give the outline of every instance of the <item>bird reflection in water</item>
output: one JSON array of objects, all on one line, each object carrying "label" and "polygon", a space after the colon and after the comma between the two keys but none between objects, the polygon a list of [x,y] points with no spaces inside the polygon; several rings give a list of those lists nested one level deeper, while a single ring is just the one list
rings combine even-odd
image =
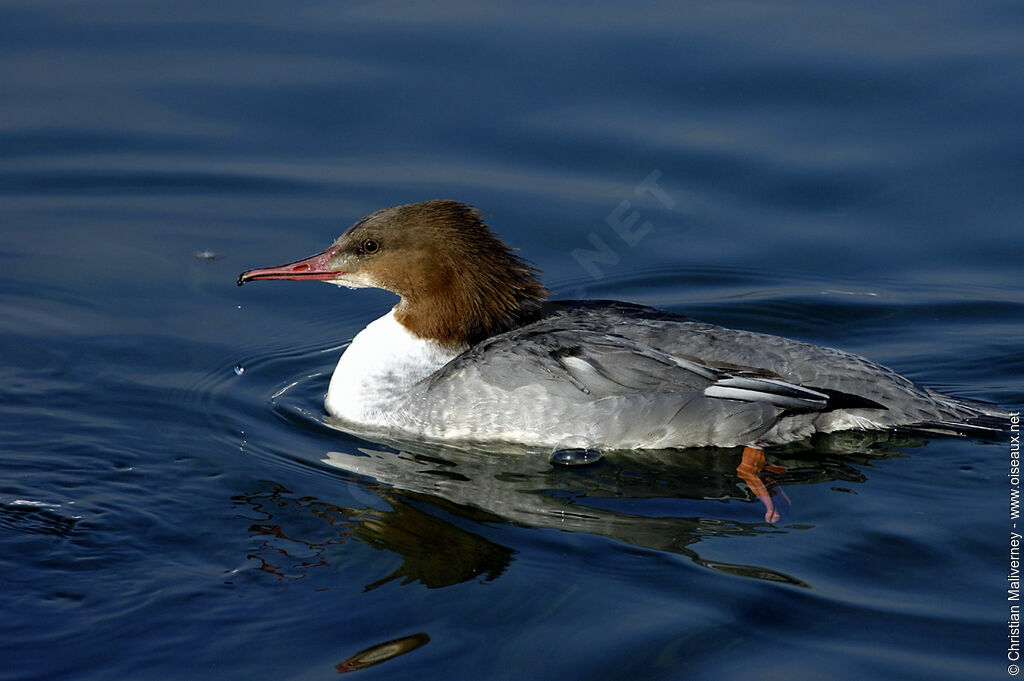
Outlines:
[{"label": "bird reflection in water", "polygon": [[375,549],[389,551],[402,557],[403,564],[391,573],[364,586],[367,591],[397,579],[403,584],[418,582],[429,588],[445,587],[479,577],[489,581],[498,577],[510,563],[513,551],[416,508],[403,495],[392,493],[383,488],[376,490],[380,499],[390,506],[390,511],[373,508],[350,508],[295,494],[282,486],[274,485],[271,489],[233,497],[236,504],[247,506],[253,511],[266,514],[262,521],[250,524],[250,533],[261,542],[258,549],[248,557],[259,562],[258,569],[283,581],[293,581],[305,578],[310,570],[319,567],[330,567],[339,547],[354,540]]},{"label": "bird reflection in water", "polygon": [[[511,564],[515,550],[452,523],[463,518],[481,529],[498,524],[586,533],[606,537],[627,545],[684,556],[704,568],[745,577],[807,587],[800,578],[763,566],[706,560],[695,549],[703,538],[732,538],[798,530],[799,526],[782,527],[762,522],[737,520],[733,503],[762,505],[769,498],[768,513],[781,514],[787,501],[780,487],[838,481],[858,483],[867,480],[859,468],[868,462],[903,455],[899,449],[923,444],[894,434],[841,433],[822,437],[809,444],[769,452],[776,466],[768,466],[763,453],[739,453],[719,449],[649,452],[611,452],[594,464],[569,468],[553,465],[547,456],[390,442],[383,447],[362,447],[352,452],[329,451],[320,461],[344,472],[363,494],[372,494],[373,507],[354,508],[296,495],[280,487],[235,497],[236,502],[262,512],[249,529],[263,544],[251,557],[261,562],[260,569],[283,579],[298,579],[319,566],[332,564],[340,545],[353,541],[400,556],[403,562],[396,570],[364,586],[369,591],[394,580],[439,588],[475,579],[494,580]],[[656,503],[660,514],[668,500],[686,515],[642,515],[631,512],[641,502]],[[725,504],[723,513],[716,513],[710,502]]]}]

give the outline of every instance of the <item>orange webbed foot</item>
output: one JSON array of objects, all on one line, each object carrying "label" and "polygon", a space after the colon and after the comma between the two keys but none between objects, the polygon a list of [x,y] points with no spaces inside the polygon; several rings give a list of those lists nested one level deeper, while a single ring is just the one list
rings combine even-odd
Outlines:
[{"label": "orange webbed foot", "polygon": [[763,449],[759,447],[746,446],[743,451],[741,463],[736,467],[737,474],[747,485],[750,490],[755,494],[765,507],[765,520],[770,523],[778,522],[782,516],[781,511],[788,507],[790,502],[788,498],[776,482],[767,476],[761,477],[764,471],[779,473],[784,472],[785,468],[778,466],[768,466],[766,460]]}]

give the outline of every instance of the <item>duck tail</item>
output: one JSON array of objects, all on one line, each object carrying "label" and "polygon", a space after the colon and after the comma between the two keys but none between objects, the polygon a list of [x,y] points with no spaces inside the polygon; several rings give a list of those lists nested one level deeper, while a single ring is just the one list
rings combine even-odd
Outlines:
[{"label": "duck tail", "polygon": [[994,404],[978,400],[941,395],[942,400],[954,413],[949,417],[923,421],[902,426],[901,430],[915,431],[924,433],[987,438],[995,438],[1011,429],[1011,413]]}]

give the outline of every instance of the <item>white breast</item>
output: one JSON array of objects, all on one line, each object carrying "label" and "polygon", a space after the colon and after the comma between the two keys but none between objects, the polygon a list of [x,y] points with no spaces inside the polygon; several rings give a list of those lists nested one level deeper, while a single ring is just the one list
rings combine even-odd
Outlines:
[{"label": "white breast", "polygon": [[340,358],[331,380],[324,406],[331,415],[356,423],[377,426],[392,426],[395,403],[412,385],[436,371],[461,352],[447,349],[434,341],[422,339],[412,334],[396,320],[392,311],[373,322],[357,335]]}]

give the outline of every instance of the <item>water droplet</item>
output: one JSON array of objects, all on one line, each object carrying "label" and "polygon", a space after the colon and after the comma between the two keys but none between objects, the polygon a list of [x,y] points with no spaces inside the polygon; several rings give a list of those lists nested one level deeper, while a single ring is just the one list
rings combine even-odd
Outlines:
[{"label": "water droplet", "polygon": [[235,374],[241,376],[244,372],[244,368],[240,363],[235,365],[234,370]]},{"label": "water droplet", "polygon": [[591,464],[599,461],[602,457],[601,451],[594,449],[575,448],[569,449],[556,450],[551,457],[551,463],[564,466],[575,466]]}]

